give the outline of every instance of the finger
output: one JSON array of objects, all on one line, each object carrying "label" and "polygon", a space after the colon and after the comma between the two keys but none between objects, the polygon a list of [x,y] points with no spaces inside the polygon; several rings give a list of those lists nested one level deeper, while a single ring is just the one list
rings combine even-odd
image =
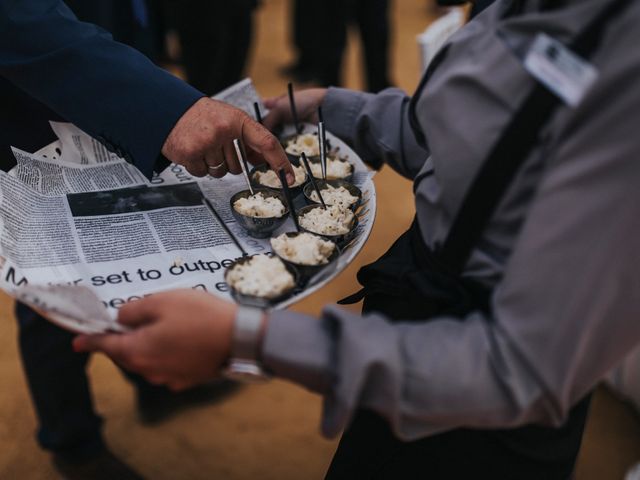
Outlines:
[{"label": "finger", "polygon": [[283,94],[275,97],[271,97],[264,100],[264,104],[268,109],[272,109],[277,107],[280,102],[286,100],[287,98],[287,94]]},{"label": "finger", "polygon": [[249,163],[253,165],[257,165],[264,164],[265,160],[263,156],[257,152],[251,149],[247,149],[247,159]]},{"label": "finger", "polygon": [[239,160],[237,157],[235,150],[232,145],[225,145],[224,150],[224,155],[226,162],[227,168],[229,172],[235,175],[242,173],[242,171]]},{"label": "finger", "polygon": [[73,349],[77,352],[92,352],[99,351],[103,352],[120,364],[124,360],[125,344],[125,335],[117,334],[102,334],[100,335],[81,335],[73,339]]},{"label": "finger", "polygon": [[276,137],[260,124],[247,117],[242,126],[242,133],[245,144],[250,148],[262,154],[265,160],[275,172],[284,170],[290,185],[294,183],[295,179],[294,173],[291,165],[282,147]]},{"label": "finger", "polygon": [[183,164],[186,169],[192,176],[199,177],[205,177],[208,173],[208,169],[206,164],[205,164],[203,159],[196,160]]},{"label": "finger", "polygon": [[158,300],[152,296],[129,302],[119,308],[117,322],[123,325],[131,327],[139,327],[151,323],[158,315]]},{"label": "finger", "polygon": [[270,98],[265,101],[265,106],[271,110],[263,119],[263,123],[265,127],[272,131],[280,127],[285,123],[291,121],[291,114],[288,105],[288,98],[286,94],[284,94],[277,97]]},{"label": "finger", "polygon": [[214,147],[205,153],[205,162],[207,165],[208,175],[217,178],[222,178],[227,172],[227,166],[223,149],[218,147]]}]

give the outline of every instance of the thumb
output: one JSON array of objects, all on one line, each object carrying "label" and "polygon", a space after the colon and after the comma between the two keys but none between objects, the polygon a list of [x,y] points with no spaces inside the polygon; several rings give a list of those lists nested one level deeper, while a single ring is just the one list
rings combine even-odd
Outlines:
[{"label": "thumb", "polygon": [[122,355],[124,351],[124,344],[125,342],[124,335],[116,334],[101,334],[99,335],[80,335],[74,338],[72,343],[74,351],[79,352],[88,352],[101,351],[103,352],[115,360],[119,359]]},{"label": "thumb", "polygon": [[282,95],[274,97],[271,97],[264,100],[264,104],[267,108],[271,109],[276,107],[280,101],[286,98],[286,94],[282,94]]}]

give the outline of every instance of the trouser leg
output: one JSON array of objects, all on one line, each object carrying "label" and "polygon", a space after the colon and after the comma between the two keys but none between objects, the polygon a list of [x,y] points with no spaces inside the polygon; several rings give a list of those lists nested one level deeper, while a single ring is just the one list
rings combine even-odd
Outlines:
[{"label": "trouser leg", "polygon": [[377,92],[390,86],[389,73],[390,26],[389,19],[389,0],[357,0],[355,15],[362,39],[367,85],[368,91]]},{"label": "trouser leg", "polygon": [[182,55],[182,61],[188,82],[196,88],[209,95],[214,94],[216,86],[211,79],[215,74],[211,67],[215,61],[216,47],[220,42],[220,31],[215,13],[216,11],[214,0],[182,0],[178,2],[174,0],[176,4],[175,13],[175,24],[180,40]]},{"label": "trouser leg", "polygon": [[231,2],[220,0],[218,4],[218,13],[220,21],[220,44],[216,46],[218,53],[212,66],[212,71],[217,72],[216,79],[216,91],[222,90],[242,79],[249,54],[253,31],[253,18],[254,0],[235,0]]},{"label": "trouser leg", "polygon": [[347,37],[348,4],[343,0],[327,0],[317,3],[319,9],[316,16],[316,21],[312,30],[313,38],[312,50],[317,68],[317,78],[323,86],[338,86],[342,84],[342,66]]},{"label": "trouser leg", "polygon": [[465,480],[471,478],[487,478],[505,480],[568,480],[572,474],[579,449],[589,404],[589,396],[573,408],[567,422],[559,429],[536,426],[528,426],[510,430],[480,430],[460,429],[411,442],[402,442],[396,438],[384,419],[371,411],[361,410],[357,412],[352,423],[344,433],[326,476],[327,480],[368,479],[396,479]]},{"label": "trouser leg", "polygon": [[71,345],[73,334],[59,328],[46,320],[24,305],[17,304],[16,313],[19,325],[19,342],[22,361],[32,399],[39,423],[37,438],[43,448],[73,459],[88,457],[100,451],[104,446],[101,434],[101,418],[95,413],[86,372],[88,355],[75,353]]}]

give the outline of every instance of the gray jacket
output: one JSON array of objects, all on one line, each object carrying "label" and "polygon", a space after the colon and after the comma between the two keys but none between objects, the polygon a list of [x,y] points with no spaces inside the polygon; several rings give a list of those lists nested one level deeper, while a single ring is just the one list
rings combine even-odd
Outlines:
[{"label": "gray jacket", "polygon": [[[400,438],[412,439],[459,427],[513,427],[529,423],[560,424],[570,408],[640,341],[640,137],[637,132],[640,121],[640,30],[640,3],[636,2],[610,24],[602,45],[590,61],[599,71],[598,79],[578,107],[562,106],[545,128],[539,142],[508,191],[466,267],[463,274],[493,288],[491,316],[474,311],[463,320],[443,317],[427,323],[392,323],[380,315],[360,317],[330,305],[319,320],[291,312],[275,312],[270,317],[262,352],[265,364],[275,373],[325,395],[322,431],[331,436],[344,427],[356,407],[369,407],[385,417]],[[417,216],[424,241],[433,248],[443,241],[466,191],[490,149],[536,81],[523,67],[523,58],[539,30],[567,44],[601,8],[606,0],[571,0],[561,8],[539,11],[538,1],[527,1],[524,14],[502,19],[502,12],[512,2],[505,0],[494,4],[454,36],[442,64],[435,71],[417,103],[417,117],[428,142],[428,152],[418,146],[408,123],[408,96],[394,88],[375,95],[331,89],[324,103],[325,121],[333,132],[350,143],[366,161],[384,160],[402,175],[414,179]]]}]

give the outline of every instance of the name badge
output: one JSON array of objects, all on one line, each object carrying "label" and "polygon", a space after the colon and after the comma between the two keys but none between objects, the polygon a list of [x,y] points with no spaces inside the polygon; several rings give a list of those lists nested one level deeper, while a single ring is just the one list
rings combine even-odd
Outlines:
[{"label": "name badge", "polygon": [[558,41],[543,33],[539,33],[535,39],[525,59],[524,65],[526,70],[535,78],[566,103],[575,108],[582,100],[586,93],[598,77],[598,71],[593,65],[574,53]]}]

